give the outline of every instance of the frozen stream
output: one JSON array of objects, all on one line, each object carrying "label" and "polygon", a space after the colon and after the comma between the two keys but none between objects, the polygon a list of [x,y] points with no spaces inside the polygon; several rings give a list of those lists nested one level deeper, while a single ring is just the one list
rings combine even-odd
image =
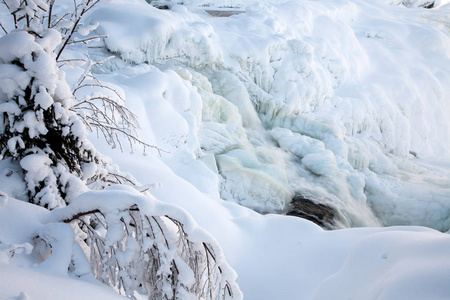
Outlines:
[{"label": "frozen stream", "polygon": [[[171,10],[158,10],[149,5],[144,8],[140,2],[99,7],[90,17],[90,22],[100,22],[99,33],[107,34],[106,47],[118,56],[98,69],[99,76],[124,90],[130,106],[140,115],[143,138],[171,153],[162,158],[170,166],[170,160],[182,158],[186,168],[177,167],[174,171],[205,193],[219,193],[222,199],[238,203],[264,213],[286,213],[295,208],[307,214],[326,214],[325,228],[391,225],[423,225],[447,232],[450,228],[450,88],[450,48],[449,3],[430,9],[422,8],[410,1],[408,8],[396,1],[379,1],[356,4],[351,1],[279,1],[275,4],[260,2],[243,8],[244,13],[224,18],[214,18],[198,9],[198,2],[188,6],[174,5]],[[100,59],[109,54],[93,50],[92,56]],[[132,23],[126,27],[119,27],[122,22]]]}]

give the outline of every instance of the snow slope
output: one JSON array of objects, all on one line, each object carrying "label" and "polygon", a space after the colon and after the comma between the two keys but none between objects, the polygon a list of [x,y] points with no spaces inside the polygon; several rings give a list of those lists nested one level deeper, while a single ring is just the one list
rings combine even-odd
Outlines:
[{"label": "snow slope", "polygon": [[[141,0],[111,0],[100,5],[91,13],[88,22],[99,22],[98,32],[109,35],[104,44],[109,52],[98,48],[89,49],[92,59],[100,61],[113,53],[117,56],[96,69],[98,78],[109,83],[126,96],[128,107],[140,117],[142,139],[168,152],[152,151],[145,156],[112,149],[93,134],[91,139],[99,151],[108,154],[123,170],[131,173],[143,184],[157,183],[158,189],[151,192],[159,200],[182,207],[218,241],[228,262],[238,275],[237,281],[246,299],[449,299],[448,275],[450,271],[450,235],[423,227],[355,228],[325,231],[311,222],[295,217],[256,213],[286,212],[293,197],[298,194],[332,207],[336,213],[333,227],[395,225],[424,225],[444,232],[450,230],[450,51],[449,5],[440,0],[432,11],[420,8],[421,1],[404,1],[408,8],[396,1],[242,1],[190,1],[188,6],[173,6],[171,10],[157,10]],[[119,296],[91,279],[70,278],[56,260],[45,271],[35,263],[31,243],[36,230],[42,226],[49,212],[12,198],[24,198],[22,184],[7,161],[0,161],[0,189],[11,197],[0,199],[0,299],[113,299]],[[229,6],[245,12],[228,18],[213,18],[201,10],[202,5]],[[75,81],[81,70],[66,68],[68,81]],[[11,258],[11,248],[18,253]]]},{"label": "snow slope", "polygon": [[[446,234],[422,227],[365,228],[325,231],[311,222],[295,217],[272,215],[261,215],[237,204],[226,202],[206,196],[184,180],[174,175],[170,169],[155,162],[151,167],[140,163],[135,169],[152,175],[148,179],[158,178],[164,185],[155,193],[159,198],[185,207],[200,224],[216,237],[224,252],[226,259],[238,274],[238,283],[246,299],[366,299],[448,299],[450,292],[448,281],[450,236]],[[0,220],[4,226],[0,227],[0,291],[0,299],[115,299],[120,297],[93,280],[91,275],[85,275],[81,278],[69,276],[64,268],[70,258],[70,246],[73,242],[70,227],[64,224],[45,225],[49,219],[49,212],[39,207],[10,198],[2,197]],[[46,229],[48,236],[59,232],[59,248],[53,247],[51,258],[40,263],[38,246],[33,247],[30,243],[33,236]],[[117,190],[115,199],[121,198],[121,192]],[[103,202],[111,199],[106,193]]]}]

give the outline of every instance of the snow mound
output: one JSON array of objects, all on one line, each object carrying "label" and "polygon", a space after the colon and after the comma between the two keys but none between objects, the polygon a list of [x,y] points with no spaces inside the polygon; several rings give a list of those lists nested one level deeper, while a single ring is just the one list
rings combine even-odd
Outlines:
[{"label": "snow mound", "polygon": [[[439,236],[429,232],[413,232],[390,231],[376,233],[363,238],[353,246],[340,270],[325,280],[318,288],[313,298],[317,300],[322,299],[385,299],[446,299],[450,292],[449,286],[442,280],[450,267],[450,259],[445,250],[449,245],[449,241],[446,236]],[[428,253],[423,247],[429,247],[434,250]],[[434,263],[440,261],[439,265]]]},{"label": "snow mound", "polygon": [[[98,29],[99,33],[108,35],[106,42],[108,49],[119,54],[125,60],[135,63],[147,62],[151,63],[169,59],[178,59],[189,65],[196,67],[202,67],[213,66],[222,64],[222,55],[220,50],[217,46],[213,28],[196,15],[188,12],[183,6],[174,6],[171,12],[156,9],[149,5],[122,3],[116,3],[112,6],[104,6],[96,9],[92,17],[92,24],[99,23]],[[127,23],[127,26],[119,25]]]},{"label": "snow mound", "polygon": [[[211,289],[216,293],[215,298],[242,299],[241,291],[235,281],[237,274],[227,263],[220,247],[214,238],[198,226],[194,220],[183,210],[176,206],[160,202],[149,195],[145,196],[131,187],[113,186],[101,191],[93,191],[84,193],[67,206],[49,211],[40,207],[14,199],[6,199],[7,195],[1,192],[2,205],[0,211],[1,228],[0,233],[0,274],[9,277],[0,283],[2,295],[9,298],[22,295],[36,299],[75,299],[91,292],[88,299],[95,297],[122,298],[113,291],[141,297],[147,291],[149,297],[161,295],[173,295],[179,297],[202,297],[203,293]],[[104,219],[85,219],[88,232],[82,232],[77,224],[66,224],[82,216],[86,216],[98,211]],[[171,270],[172,265],[176,265],[178,286],[170,288],[175,271]],[[151,284],[151,272],[157,272],[158,276],[155,283],[143,290],[141,286]],[[151,226],[147,228],[143,227],[135,221],[146,218]],[[184,246],[176,239],[176,235],[182,235],[186,238]],[[41,275],[45,281],[59,284],[56,288],[41,282]],[[132,211],[139,211],[140,216],[124,213],[128,209]],[[80,291],[69,293],[77,286],[86,287]],[[196,260],[186,261],[186,256],[194,255]],[[133,227],[142,236],[130,234]],[[168,275],[169,290],[163,281]],[[33,281],[31,285],[21,285],[23,281]],[[67,298],[61,294],[65,292],[71,295]],[[170,222],[174,225],[180,224],[178,228],[171,227]],[[136,266],[136,258],[143,266]],[[133,225],[124,229],[127,222]],[[42,284],[49,287],[42,291]],[[110,267],[115,268],[113,272],[108,271]],[[156,250],[159,256],[153,257]],[[113,288],[100,284],[100,281]],[[204,268],[208,268],[208,272],[204,273]],[[40,279],[34,282],[34,276]]]}]

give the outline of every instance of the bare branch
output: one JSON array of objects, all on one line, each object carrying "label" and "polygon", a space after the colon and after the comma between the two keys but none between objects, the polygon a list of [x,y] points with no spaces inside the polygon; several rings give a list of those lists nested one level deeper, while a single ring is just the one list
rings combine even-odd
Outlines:
[{"label": "bare branch", "polygon": [[56,57],[57,62],[59,58],[62,53],[67,45],[72,36],[76,31],[77,26],[81,19],[81,17],[80,17],[76,19],[74,24],[71,29],[69,34],[64,38],[64,41],[56,56]]},{"label": "bare branch", "polygon": [[91,69],[93,65],[102,63],[93,63],[88,56],[86,59],[87,65],[83,74],[73,88],[73,95],[76,96],[83,89],[98,89],[103,90],[112,94],[111,96],[106,94],[95,94],[86,97],[73,105],[70,109],[77,113],[91,132],[95,131],[102,134],[106,141],[113,147],[118,146],[123,151],[122,143],[119,135],[124,137],[128,140],[130,148],[133,150],[135,144],[142,145],[145,154],[146,148],[156,149],[161,156],[161,152],[167,152],[158,147],[148,144],[137,137],[137,132],[139,125],[136,115],[124,106],[125,101],[118,91],[111,87],[103,84],[96,78]]},{"label": "bare branch", "polygon": [[93,36],[95,37],[91,37],[79,40],[74,40],[70,42],[68,42],[68,45],[72,45],[78,43],[82,43],[86,44],[91,41],[95,40],[99,40],[108,37],[106,36]]},{"label": "bare branch", "polygon": [[49,28],[53,27],[51,26],[52,22],[52,15],[53,7],[55,0],[50,0],[49,2],[48,19],[48,28]]},{"label": "bare branch", "polygon": [[8,34],[7,30],[6,30],[1,22],[0,21],[0,26],[5,33],[6,34]]},{"label": "bare branch", "polygon": [[84,216],[96,213],[101,213],[99,209],[94,209],[96,210],[92,210],[85,212],[81,212],[75,215],[68,219],[60,220],[65,223],[69,223],[75,220],[79,220],[82,216]]},{"label": "bare branch", "polygon": [[[214,247],[207,242],[191,241],[181,222],[167,215],[163,216],[154,216],[143,213],[137,204],[125,206],[108,213],[99,214],[102,210],[101,206],[85,212],[79,212],[75,215],[62,220],[67,223],[79,220],[87,230],[88,236],[86,244],[90,249],[90,259],[94,275],[101,281],[115,288],[120,292],[130,296],[137,288],[146,288],[149,299],[170,299],[182,290],[186,293],[190,293],[198,299],[227,299],[226,295],[233,297],[232,286],[223,273],[215,258]],[[106,246],[104,237],[99,235],[95,229],[91,227],[92,223],[101,225],[108,231],[110,225],[115,226],[115,239]],[[191,269],[190,273],[194,280],[183,281],[186,275],[179,277],[181,270],[177,261],[182,261]],[[129,260],[118,259],[119,252],[125,252],[132,253]],[[179,229],[175,232],[168,228],[166,218]],[[128,248],[129,240],[137,242],[132,248]],[[118,234],[117,224],[121,224],[122,233]],[[84,219],[90,220],[89,225]]]}]

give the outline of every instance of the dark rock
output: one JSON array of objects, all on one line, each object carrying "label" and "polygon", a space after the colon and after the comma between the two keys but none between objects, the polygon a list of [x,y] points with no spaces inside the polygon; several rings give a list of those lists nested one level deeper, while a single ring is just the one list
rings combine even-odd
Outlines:
[{"label": "dark rock", "polygon": [[171,1],[158,1],[146,0],[146,2],[150,4],[156,8],[159,9],[163,10],[167,10],[171,9],[172,3],[169,2]]},{"label": "dark rock", "polygon": [[324,204],[314,202],[313,200],[307,198],[303,195],[297,193],[293,198],[290,204],[288,211],[285,215],[295,216],[309,220],[315,223],[325,229],[334,229],[337,227],[335,221],[336,213],[334,209]]},{"label": "dark rock", "polygon": [[217,17],[228,17],[239,14],[244,13],[244,11],[240,11],[224,10],[206,10],[206,11],[210,16]]},{"label": "dark rock", "polygon": [[420,6],[421,7],[428,9],[429,9],[433,8],[435,3],[434,2],[433,0],[432,2],[428,2]]},{"label": "dark rock", "polygon": [[159,5],[154,7],[162,10],[168,10],[171,8],[167,5]]}]

